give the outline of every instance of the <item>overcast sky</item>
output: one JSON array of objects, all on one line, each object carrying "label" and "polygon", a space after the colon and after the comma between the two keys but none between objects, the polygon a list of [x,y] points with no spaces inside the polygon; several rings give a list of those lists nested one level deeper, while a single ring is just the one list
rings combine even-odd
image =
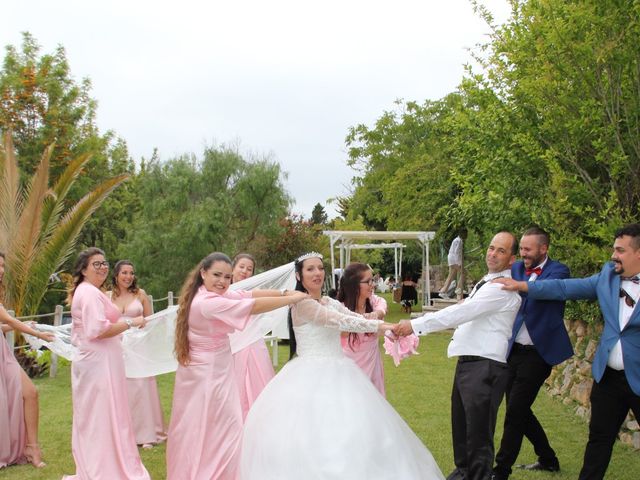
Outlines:
[{"label": "overcast sky", "polygon": [[[295,203],[292,210],[308,217],[315,203],[348,193],[353,172],[346,164],[347,155],[344,140],[350,126],[364,123],[371,126],[384,111],[392,109],[395,99],[414,100],[438,99],[453,91],[461,80],[464,64],[471,61],[468,49],[487,39],[488,27],[474,13],[469,0],[349,0],[314,2],[299,0],[172,1],[150,0],[24,0],[4,2],[0,14],[0,45],[20,45],[22,31],[29,31],[41,45],[43,53],[51,53],[58,44],[64,45],[74,78],[90,77],[93,85],[92,96],[99,101],[97,121],[102,132],[110,129],[126,140],[133,158],[150,157],[156,146],[163,160],[190,151],[200,156],[205,145],[239,142],[243,152],[272,157],[289,174],[285,184]],[[506,0],[484,0],[499,22],[510,13]],[[333,207],[326,205],[330,217],[335,215]]]}]

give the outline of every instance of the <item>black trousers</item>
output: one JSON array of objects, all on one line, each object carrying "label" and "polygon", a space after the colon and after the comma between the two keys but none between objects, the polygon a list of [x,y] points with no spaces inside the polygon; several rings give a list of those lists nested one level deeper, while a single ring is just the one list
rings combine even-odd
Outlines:
[{"label": "black trousers", "polygon": [[506,409],[503,433],[500,448],[496,456],[496,465],[494,469],[504,477],[508,477],[519,454],[524,436],[533,444],[539,462],[545,465],[558,465],[558,460],[554,451],[551,447],[543,428],[531,409],[540,389],[551,372],[551,368],[538,353],[534,346],[523,346],[515,343],[508,359],[509,373],[506,391]]},{"label": "black trousers", "polygon": [[578,480],[599,480],[603,479],[611,457],[613,446],[621,426],[630,408],[636,417],[640,420],[640,396],[635,394],[631,389],[626,378],[624,371],[617,371],[607,367],[600,382],[594,382],[590,397],[591,405],[591,418],[589,426],[589,437],[584,456],[583,464]]},{"label": "black trousers", "polygon": [[461,356],[458,360],[454,380],[451,400],[452,430],[455,470],[448,476],[448,480],[486,480],[491,477],[494,457],[494,448],[493,439],[495,431],[497,412],[506,388],[508,373],[507,364],[480,357]]}]

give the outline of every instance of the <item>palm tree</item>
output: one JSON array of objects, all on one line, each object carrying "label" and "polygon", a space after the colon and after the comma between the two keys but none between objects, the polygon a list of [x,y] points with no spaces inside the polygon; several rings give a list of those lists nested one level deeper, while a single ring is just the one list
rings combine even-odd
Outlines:
[{"label": "palm tree", "polygon": [[68,209],[65,205],[65,197],[90,157],[88,154],[72,159],[53,187],[49,187],[49,162],[53,148],[53,144],[46,149],[34,174],[25,187],[20,185],[20,175],[11,133],[5,132],[0,148],[0,250],[6,253],[5,302],[19,315],[30,315],[35,314],[47,290],[50,277],[60,268],[73,252],[78,235],[88,219],[114,189],[129,177],[125,174],[106,180]]}]

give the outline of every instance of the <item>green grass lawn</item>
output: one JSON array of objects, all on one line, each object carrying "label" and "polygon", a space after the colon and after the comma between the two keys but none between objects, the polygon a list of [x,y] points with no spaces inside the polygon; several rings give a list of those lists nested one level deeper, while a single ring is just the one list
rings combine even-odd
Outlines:
[{"label": "green grass lawn", "polygon": [[[444,332],[421,338],[420,355],[408,358],[397,369],[388,356],[384,355],[387,398],[431,451],[446,476],[453,468],[450,422],[450,393],[455,361],[446,357],[446,350],[451,334]],[[54,379],[45,378],[36,380],[40,393],[41,408],[40,437],[47,467],[41,470],[28,466],[13,466],[0,470],[0,480],[60,479],[62,475],[74,473],[75,469],[71,451],[71,403],[70,370],[68,366],[60,367],[58,377]],[[516,471],[512,477],[515,480],[541,479],[566,480],[577,478],[587,437],[587,424],[573,414],[571,409],[542,393],[533,408],[549,435],[552,445],[557,451],[562,469],[558,474],[532,473]],[[613,480],[637,480],[640,476],[640,453],[616,441],[611,465],[606,478]],[[154,479],[165,479],[165,445],[149,450],[140,450],[143,462]],[[157,377],[162,404],[168,421],[173,387],[173,373]],[[536,460],[530,445],[526,441],[517,463],[529,463]],[[396,321],[403,317],[397,305],[390,303],[389,321]],[[288,356],[288,346],[281,346],[279,350],[280,366]],[[498,444],[501,435],[503,410],[502,408],[495,439]],[[392,462],[393,451],[389,455]]]}]

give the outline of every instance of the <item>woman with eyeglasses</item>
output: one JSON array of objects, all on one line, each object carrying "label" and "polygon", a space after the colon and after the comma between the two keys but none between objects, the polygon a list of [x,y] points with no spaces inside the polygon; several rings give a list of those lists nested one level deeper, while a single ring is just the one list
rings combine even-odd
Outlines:
[{"label": "woman with eyeglasses", "polygon": [[228,334],[245,327],[253,315],[296,303],[308,296],[300,291],[282,292],[275,290],[229,291],[232,275],[231,260],[225,254],[214,252],[203,259],[189,274],[181,290],[176,326],[175,351],[179,365],[176,373],[172,411],[167,449],[167,480],[236,479],[242,434],[243,419]]},{"label": "woman with eyeglasses", "polygon": [[[385,299],[374,294],[375,284],[372,271],[368,265],[355,262],[347,266],[341,279],[337,299],[341,302],[350,310],[370,319],[383,320],[387,312],[387,304]],[[353,360],[363,371],[382,395],[385,396],[384,371],[379,346],[378,333],[370,333],[343,332],[341,338],[343,351],[345,355]]]},{"label": "woman with eyeglasses", "polygon": [[[146,449],[150,449],[154,445],[166,441],[166,428],[155,377],[146,377],[144,378],[127,378],[128,399],[135,435],[136,443]],[[150,300],[143,289],[138,287],[137,280],[132,262],[128,260],[119,260],[114,267],[112,277],[112,290],[106,293],[124,317],[134,318],[140,316],[148,317],[153,313]]]},{"label": "woman with eyeglasses", "polygon": [[76,466],[76,474],[62,478],[84,480],[111,480],[115,479],[148,480],[150,476],[141,461],[137,448],[128,403],[121,334],[130,328],[145,326],[144,316],[126,317],[101,289],[109,273],[109,265],[102,250],[92,247],[79,254],[73,272],[74,281],[68,300],[71,305],[72,327],[72,343],[78,350],[72,364],[72,386],[73,408],[72,450]]},{"label": "woman with eyeglasses", "polygon": [[[39,405],[36,387],[19,365],[5,340],[4,335],[0,335],[0,468],[10,465],[27,462],[38,468],[45,467],[38,441]],[[54,334],[38,332],[26,324],[10,316],[2,304],[2,280],[4,275],[5,255],[0,252],[0,323],[2,334],[14,329],[49,342],[54,340]]]}]

